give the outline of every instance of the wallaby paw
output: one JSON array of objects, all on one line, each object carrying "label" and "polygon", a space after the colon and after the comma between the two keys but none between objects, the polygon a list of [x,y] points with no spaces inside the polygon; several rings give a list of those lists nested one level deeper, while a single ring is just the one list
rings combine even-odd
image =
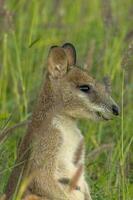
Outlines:
[{"label": "wallaby paw", "polygon": [[4,194],[1,198],[0,196],[0,200],[6,200],[6,195]]}]

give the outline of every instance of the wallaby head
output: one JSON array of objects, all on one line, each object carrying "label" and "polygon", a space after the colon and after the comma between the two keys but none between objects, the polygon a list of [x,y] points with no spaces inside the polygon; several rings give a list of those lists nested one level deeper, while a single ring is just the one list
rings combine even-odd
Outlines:
[{"label": "wallaby head", "polygon": [[50,87],[50,91],[55,98],[55,103],[62,113],[75,118],[89,118],[95,120],[107,120],[111,119],[115,115],[119,115],[119,109],[117,105],[110,95],[105,85],[100,83],[95,79],[87,73],[87,71],[81,68],[76,65],[76,51],[73,45],[69,43],[65,43],[62,47],[54,46],[50,49],[48,57],[48,69],[47,78],[49,81]]}]

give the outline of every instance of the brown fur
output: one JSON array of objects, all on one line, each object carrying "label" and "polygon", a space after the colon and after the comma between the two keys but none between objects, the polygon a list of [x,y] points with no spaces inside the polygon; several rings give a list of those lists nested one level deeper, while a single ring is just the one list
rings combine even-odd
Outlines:
[{"label": "brown fur", "polygon": [[[34,175],[25,191],[24,197],[29,192],[38,196],[43,200],[47,199],[52,200],[76,200],[89,200],[91,199],[89,190],[84,177],[84,170],[78,169],[77,162],[84,166],[84,151],[80,143],[82,140],[82,135],[76,124],[77,119],[86,118],[96,120],[107,120],[112,118],[112,105],[116,103],[111,99],[104,86],[100,84],[83,70],[75,65],[76,57],[76,53],[74,47],[70,44],[66,44],[61,47],[54,47],[50,49],[48,60],[48,71],[36,105],[26,134],[20,148],[18,155],[17,163],[22,163],[22,165],[15,167],[9,179],[6,190],[7,200],[11,199],[16,187],[20,175],[22,176],[21,181],[30,176]],[[74,186],[77,181],[81,190],[79,191],[73,189],[70,193],[69,186],[61,184],[58,180],[64,177],[74,180]],[[90,90],[87,94],[80,90],[80,85],[89,85]],[[79,156],[76,157],[76,163],[74,159],[75,151]],[[73,178],[74,173],[75,175],[78,178]]]}]

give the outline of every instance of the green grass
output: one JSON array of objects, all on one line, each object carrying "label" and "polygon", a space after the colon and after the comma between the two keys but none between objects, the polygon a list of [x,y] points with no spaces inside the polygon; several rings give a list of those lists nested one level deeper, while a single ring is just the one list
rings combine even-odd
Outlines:
[{"label": "green grass", "polygon": [[[132,31],[133,23],[133,16],[132,12],[133,6],[132,0],[113,0],[109,1],[103,0],[84,1],[80,0],[70,1],[61,1],[55,0],[51,1],[35,0],[28,1],[24,0],[6,0],[3,6],[0,0],[0,26],[1,28],[0,37],[0,127],[2,132],[6,128],[26,119],[31,114],[34,102],[43,77],[43,72],[46,66],[46,61],[48,50],[51,45],[60,44],[70,41],[76,46],[78,57],[78,64],[82,66],[85,63],[88,51],[94,46],[94,52],[91,56],[92,64],[91,72],[98,80],[102,81],[103,76],[109,74],[112,80],[112,94],[114,98],[119,104],[121,108],[121,116],[117,119],[113,121],[105,123],[101,122],[96,123],[94,122],[83,121],[79,124],[85,136],[86,146],[86,155],[95,149],[99,149],[97,155],[87,160],[86,165],[87,179],[90,184],[93,200],[133,200],[133,155],[132,157],[133,149],[132,120],[133,113],[132,110],[132,74],[131,76],[133,61],[132,57],[133,51],[133,35]],[[0,193],[2,194],[16,157],[17,147],[25,132],[25,128],[19,128],[5,140],[0,141]],[[100,150],[103,145],[113,143],[113,148],[108,148],[103,151]]]}]

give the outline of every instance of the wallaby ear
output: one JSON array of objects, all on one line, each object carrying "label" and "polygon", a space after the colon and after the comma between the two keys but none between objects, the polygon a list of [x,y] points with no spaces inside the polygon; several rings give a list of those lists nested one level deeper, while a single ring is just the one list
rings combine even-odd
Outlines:
[{"label": "wallaby ear", "polygon": [[52,46],[50,49],[48,57],[48,71],[50,75],[54,78],[59,78],[66,74],[67,70],[68,63],[66,54],[63,48],[56,46]]},{"label": "wallaby ear", "polygon": [[74,46],[70,43],[66,43],[61,47],[63,47],[67,56],[68,61],[68,65],[71,66],[76,64],[76,50]]}]

